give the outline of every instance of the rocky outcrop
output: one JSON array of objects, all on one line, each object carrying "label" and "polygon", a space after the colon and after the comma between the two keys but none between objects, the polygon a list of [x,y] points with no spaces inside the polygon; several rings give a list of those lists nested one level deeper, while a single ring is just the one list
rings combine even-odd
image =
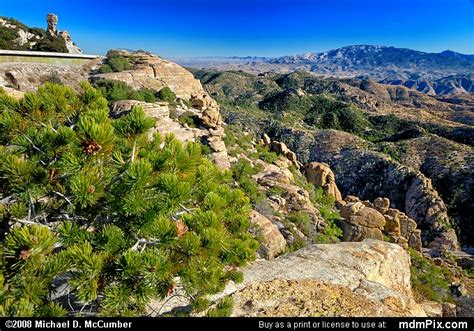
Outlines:
[{"label": "rocky outcrop", "polygon": [[[226,147],[222,139],[224,135],[224,130],[222,126],[215,129],[208,128],[204,125],[197,128],[192,128],[170,117],[170,105],[166,102],[149,103],[133,100],[122,100],[114,103],[111,108],[110,115],[116,118],[128,114],[133,107],[141,107],[144,111],[146,116],[155,119],[155,125],[149,132],[150,139],[156,131],[163,136],[168,134],[172,134],[179,140],[183,142],[194,142],[198,141],[206,144],[210,147],[212,152],[211,156],[221,169],[226,169],[230,167]],[[184,114],[188,116],[192,115],[201,120],[204,113],[194,108],[182,108],[179,106],[173,106],[173,110],[177,117]]]},{"label": "rocky outcrop", "polygon": [[44,49],[45,43],[40,47],[38,49],[38,43],[44,42],[48,39],[52,41],[64,41],[68,53],[81,54],[82,50],[74,44],[70,35],[67,31],[58,31],[57,24],[58,26],[58,16],[50,13],[46,16],[47,27],[46,31],[42,33],[37,29],[30,28],[23,24],[19,24],[18,21],[0,17],[0,26],[8,29],[15,34],[16,34],[17,38],[13,40],[8,39],[4,40],[4,47],[7,49],[30,50],[35,50],[59,52],[67,52],[63,49]]},{"label": "rocky outcrop", "polygon": [[406,249],[409,247],[421,252],[422,248],[421,234],[421,230],[417,229],[417,223],[411,219],[404,213],[396,209],[390,207],[390,200],[387,198],[376,198],[372,204],[370,201],[361,201],[358,197],[348,196],[344,201],[339,201],[341,216],[345,219],[342,221],[343,237],[343,241],[359,241],[368,238],[383,240],[387,237],[391,242],[396,243]]},{"label": "rocky outcrop", "polygon": [[[203,137],[209,135],[208,131],[203,129],[186,127],[181,125],[178,121],[171,119],[169,115],[170,113],[169,104],[165,102],[149,103],[133,100],[123,100],[113,103],[111,111],[111,116],[116,118],[128,114],[133,107],[141,107],[144,111],[146,116],[155,119],[155,125],[149,132],[150,139],[156,131],[157,132],[164,136],[168,134],[172,134],[179,140],[183,142],[198,141]],[[176,111],[179,112],[190,111],[181,109]]]},{"label": "rocky outcrop", "polygon": [[357,196],[364,200],[372,201],[381,196],[389,198],[393,206],[415,221],[422,232],[422,240],[428,243],[432,241],[450,227],[446,206],[432,185],[430,180],[421,173],[401,164],[384,154],[367,149],[367,142],[351,134],[333,130],[322,130],[311,134],[293,129],[284,129],[276,134],[279,140],[284,141],[305,163],[314,161],[327,163],[334,172],[338,187],[344,196],[351,195]]},{"label": "rocky outcrop", "polygon": [[244,270],[244,281],[240,284],[229,284],[223,292],[213,297],[214,301],[229,294],[234,300],[233,316],[405,316],[426,316],[423,310],[413,299],[410,278],[410,260],[406,252],[397,245],[379,241],[367,240],[359,243],[346,243],[323,245],[313,245],[270,261],[258,261]]},{"label": "rocky outcrop", "polygon": [[361,241],[370,238],[379,240],[383,240],[383,236],[382,231],[385,225],[385,218],[381,213],[374,209],[368,207],[359,201],[357,202],[350,202],[340,207],[340,214],[343,219],[342,223],[343,237],[343,241]]},{"label": "rocky outcrop", "polygon": [[271,140],[267,134],[264,134],[263,137],[260,142],[263,146],[266,146],[272,151],[287,158],[297,169],[300,169],[301,165],[295,153],[287,147],[284,143],[277,141],[271,141]]},{"label": "rocky outcrop", "polygon": [[58,21],[58,17],[56,14],[50,13],[48,13],[46,18],[47,24],[46,34],[48,38],[53,39],[57,37],[59,35],[57,27]]},{"label": "rocky outcrop", "polygon": [[323,188],[324,192],[329,195],[333,197],[337,201],[342,200],[341,194],[337,186],[335,181],[335,177],[332,171],[329,166],[325,163],[312,162],[304,165],[304,171],[308,182],[313,184],[317,187]]},{"label": "rocky outcrop", "polygon": [[59,36],[63,39],[64,39],[68,53],[73,54],[82,54],[82,49],[81,49],[76,45],[72,39],[71,35],[66,31],[61,31],[59,34]]},{"label": "rocky outcrop", "polygon": [[[410,260],[408,255],[400,246],[380,241],[366,240],[358,243],[349,243],[312,245],[272,260],[259,260],[250,266],[243,269],[244,281],[239,284],[229,283],[222,292],[210,297],[211,301],[218,302],[222,297],[231,296],[234,302],[231,316],[260,317],[302,316],[315,317],[332,317],[336,316],[367,317],[413,316],[426,317],[425,311],[414,301],[410,280]],[[151,304],[148,308],[151,314],[163,314],[169,311],[182,309],[190,303],[181,296],[174,296]]]},{"label": "rocky outcrop", "polygon": [[177,64],[150,53],[144,52],[132,52],[121,50],[114,52],[128,59],[134,66],[129,70],[100,74],[96,74],[91,77],[92,80],[107,79],[122,81],[135,89],[146,88],[152,89],[158,91],[164,87],[168,87],[180,98],[187,101],[193,99],[193,106],[200,109],[200,105],[209,108],[207,103],[216,103],[207,94],[199,81],[195,79],[191,73]]},{"label": "rocky outcrop", "polygon": [[250,214],[251,223],[257,228],[257,232],[256,236],[261,239],[260,242],[260,247],[259,251],[260,255],[266,259],[272,259],[278,255],[284,252],[286,247],[286,243],[285,239],[276,226],[266,217],[254,210]]}]

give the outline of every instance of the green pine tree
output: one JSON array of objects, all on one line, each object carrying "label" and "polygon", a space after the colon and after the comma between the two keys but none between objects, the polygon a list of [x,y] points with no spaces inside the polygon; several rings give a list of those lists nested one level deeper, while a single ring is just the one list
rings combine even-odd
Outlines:
[{"label": "green pine tree", "polygon": [[[78,315],[86,308],[104,316],[143,314],[151,299],[164,297],[174,289],[177,278],[192,301],[201,301],[208,294],[221,290],[228,280],[241,278],[236,269],[254,258],[257,244],[248,231],[250,204],[243,192],[232,187],[233,180],[230,172],[222,172],[201,153],[201,146],[197,143],[182,144],[171,136],[162,137],[156,134],[150,142],[147,132],[154,124],[152,119],[146,118],[142,108],[133,108],[130,114],[118,119],[109,119],[107,101],[98,91],[85,82],[79,95],[68,87],[48,83],[18,101],[0,92],[0,217],[1,221],[0,316],[53,316]],[[66,284],[67,294],[59,293],[62,284]]]}]

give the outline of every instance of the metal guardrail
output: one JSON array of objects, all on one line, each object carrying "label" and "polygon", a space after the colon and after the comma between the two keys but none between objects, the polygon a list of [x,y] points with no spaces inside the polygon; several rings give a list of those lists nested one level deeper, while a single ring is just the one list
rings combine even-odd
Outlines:
[{"label": "metal guardrail", "polygon": [[54,52],[31,51],[6,50],[0,50],[0,56],[4,55],[5,56],[39,57],[60,58],[84,59],[93,59],[103,57],[99,55],[81,54],[60,53]]}]

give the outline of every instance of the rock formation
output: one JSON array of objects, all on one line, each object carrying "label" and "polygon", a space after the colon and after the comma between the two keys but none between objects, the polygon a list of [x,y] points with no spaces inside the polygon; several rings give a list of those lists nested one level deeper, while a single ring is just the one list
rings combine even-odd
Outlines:
[{"label": "rock formation", "polygon": [[[288,146],[304,161],[314,161],[327,163],[334,171],[338,187],[344,195],[351,195],[358,196],[362,199],[373,200],[381,196],[387,197],[396,208],[403,212],[417,223],[418,228],[422,230],[422,240],[429,243],[449,228],[449,219],[446,206],[432,185],[431,180],[418,171],[413,170],[393,160],[385,154],[365,149],[366,143],[361,139],[350,134],[334,130],[322,130],[310,137],[305,133],[295,130],[284,130],[277,135],[280,140],[290,142]],[[458,245],[457,240],[451,237],[454,241],[451,245]]]},{"label": "rock formation", "polygon": [[58,17],[56,14],[50,13],[49,13],[46,18],[47,24],[46,34],[48,38],[53,39],[58,37],[59,35],[58,28],[57,30],[58,21]]},{"label": "rock formation", "polygon": [[61,31],[59,34],[60,37],[65,40],[66,46],[67,50],[68,48],[68,53],[73,54],[82,54],[82,50],[73,42],[72,38],[68,32],[66,31]]},{"label": "rock formation", "polygon": [[368,238],[383,240],[383,236],[382,232],[385,225],[385,219],[383,215],[376,210],[368,207],[359,201],[360,202],[350,202],[342,206],[340,210],[341,217],[345,219],[342,221],[343,239],[345,241],[361,241]]},{"label": "rock formation", "polygon": [[254,210],[250,214],[251,219],[251,223],[256,226],[258,231],[257,236],[261,238],[260,247],[259,253],[266,259],[272,259],[278,255],[284,252],[286,247],[286,243],[285,239],[276,226],[266,217]]},{"label": "rock formation", "polygon": [[345,200],[339,202],[341,215],[344,218],[342,222],[343,236],[343,241],[360,241],[369,238],[383,240],[385,235],[391,242],[398,244],[405,249],[409,247],[421,252],[422,248],[421,234],[421,230],[417,229],[417,223],[411,219],[404,213],[396,209],[390,207],[390,200],[387,198],[376,198],[373,203],[366,201],[361,201],[358,197],[348,196]]},{"label": "rock formation", "polygon": [[261,142],[264,146],[266,146],[272,151],[276,153],[285,157],[292,162],[294,166],[298,169],[300,169],[301,165],[297,158],[296,154],[287,147],[284,143],[276,141],[271,141],[271,140],[267,134],[264,134],[263,138]]},{"label": "rock formation", "polygon": [[317,187],[322,187],[325,193],[330,195],[337,201],[342,200],[341,194],[337,186],[335,181],[335,177],[332,171],[329,166],[325,163],[312,162],[305,165],[304,169],[306,177],[309,182],[313,184]]},{"label": "rock formation", "polygon": [[168,87],[175,93],[177,97],[187,101],[193,99],[193,104],[196,108],[205,107],[209,107],[210,103],[216,104],[207,94],[199,81],[195,79],[191,73],[177,64],[163,59],[156,55],[144,52],[132,52],[120,50],[122,51],[113,51],[127,59],[133,59],[134,66],[129,70],[93,75],[90,77],[94,81],[101,79],[107,79],[123,81],[135,89],[143,88],[147,88],[159,91],[164,87]]},{"label": "rock formation", "polygon": [[[260,317],[285,316],[427,316],[422,308],[414,301],[410,281],[410,260],[408,255],[400,246],[380,241],[367,240],[357,243],[346,243],[323,245],[312,245],[270,261],[261,259],[243,270],[244,276],[244,283],[236,284],[230,283],[222,292],[210,298],[216,301],[225,296],[231,296],[234,300],[232,316],[256,316]],[[161,313],[187,303],[177,300],[173,302],[166,298],[167,305]],[[163,307],[163,302],[154,302],[150,307]]]}]

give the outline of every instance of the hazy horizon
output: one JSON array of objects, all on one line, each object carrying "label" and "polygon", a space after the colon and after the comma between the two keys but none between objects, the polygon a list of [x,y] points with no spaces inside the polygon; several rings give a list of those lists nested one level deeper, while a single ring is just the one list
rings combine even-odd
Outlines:
[{"label": "hazy horizon", "polygon": [[258,1],[246,0],[187,0],[165,1],[139,0],[132,3],[124,0],[113,1],[71,0],[66,3],[53,0],[0,0],[0,15],[15,18],[32,27],[46,27],[45,16],[51,11],[59,16],[59,29],[69,31],[77,45],[90,54],[104,54],[109,49],[119,48],[130,49],[144,49],[168,58],[241,57],[249,56],[270,57],[325,51],[351,45],[378,45],[412,49],[432,53],[450,50],[465,54],[474,54],[474,0],[468,0],[332,0],[262,0]]}]

